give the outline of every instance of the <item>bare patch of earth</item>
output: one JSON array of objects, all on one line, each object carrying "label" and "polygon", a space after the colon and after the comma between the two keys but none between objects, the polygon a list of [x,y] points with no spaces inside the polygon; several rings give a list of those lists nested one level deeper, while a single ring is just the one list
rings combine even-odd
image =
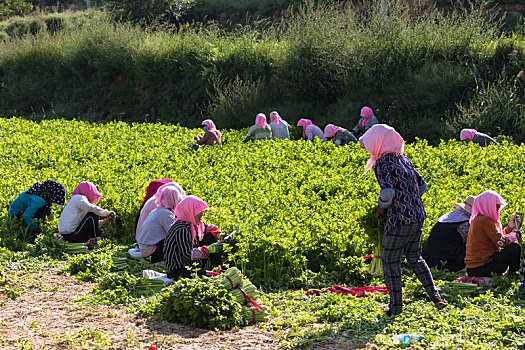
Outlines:
[{"label": "bare patch of earth", "polygon": [[161,321],[153,321],[149,318],[127,313],[128,307],[112,305],[88,305],[75,301],[83,294],[89,294],[94,284],[80,281],[74,278],[60,275],[54,270],[48,270],[37,273],[19,272],[9,272],[16,282],[14,287],[10,285],[11,292],[22,294],[12,299],[4,295],[0,296],[0,344],[3,349],[148,349],[147,343],[152,343],[160,349],[278,349],[281,341],[278,337],[255,326],[220,332],[207,330]]}]

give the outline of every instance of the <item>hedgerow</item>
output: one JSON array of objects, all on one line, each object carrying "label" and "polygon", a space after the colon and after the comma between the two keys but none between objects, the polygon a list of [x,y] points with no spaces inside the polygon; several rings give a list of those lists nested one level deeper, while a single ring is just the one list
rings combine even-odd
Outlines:
[{"label": "hedgerow", "polygon": [[[525,105],[525,100],[519,80],[514,94],[506,91],[524,65],[523,42],[521,35],[501,34],[501,23],[488,16],[483,6],[474,6],[467,11],[458,11],[445,14],[437,10],[410,8],[400,2],[390,2],[389,15],[383,23],[378,2],[365,2],[359,10],[339,4],[307,2],[290,13],[278,24],[259,22],[228,31],[220,30],[213,26],[185,25],[176,31],[148,30],[98,17],[81,25],[55,33],[43,33],[0,44],[0,112],[9,115],[80,116],[94,120],[163,121],[194,127],[205,117],[216,119],[224,129],[250,126],[256,113],[278,109],[291,123],[306,116],[321,124],[332,123],[352,127],[357,121],[360,108],[364,105],[372,106],[380,120],[395,126],[411,141],[417,136],[437,144],[439,139],[456,136],[459,128],[475,126],[490,134],[509,134],[518,142],[523,141],[522,108],[505,109],[504,119],[493,119],[493,109],[486,110],[486,104],[500,97],[512,99],[513,105]],[[501,101],[498,108],[509,107]]]}]

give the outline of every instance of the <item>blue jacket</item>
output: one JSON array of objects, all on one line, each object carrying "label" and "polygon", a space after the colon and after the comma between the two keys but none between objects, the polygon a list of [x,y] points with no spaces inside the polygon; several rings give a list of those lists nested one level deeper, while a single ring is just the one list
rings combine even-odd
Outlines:
[{"label": "blue jacket", "polygon": [[10,206],[8,210],[8,216],[14,216],[23,212],[22,217],[27,226],[31,229],[34,229],[38,227],[37,223],[33,222],[33,218],[38,209],[42,208],[46,205],[46,201],[42,197],[31,194],[27,194],[25,190],[17,197],[13,201]]}]

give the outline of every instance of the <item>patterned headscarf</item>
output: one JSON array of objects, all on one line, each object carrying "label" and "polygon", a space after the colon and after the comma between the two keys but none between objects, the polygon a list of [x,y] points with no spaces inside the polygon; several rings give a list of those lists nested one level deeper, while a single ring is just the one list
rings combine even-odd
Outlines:
[{"label": "patterned headscarf", "polygon": [[282,119],[278,113],[279,112],[274,111],[270,113],[270,123],[274,122],[278,125],[280,125],[282,123]]},{"label": "patterned headscarf", "polygon": [[87,181],[83,181],[75,188],[72,194],[72,196],[77,195],[82,195],[86,197],[89,202],[93,204],[99,200],[103,197],[102,195],[97,189],[93,183]]},{"label": "patterned headscarf", "polygon": [[267,121],[265,114],[261,113],[260,113],[256,116],[255,123],[255,124],[259,126],[264,129],[268,126]]},{"label": "patterned headscarf", "polygon": [[46,201],[46,207],[51,207],[52,202],[53,203],[60,206],[63,206],[65,202],[66,190],[64,185],[56,181],[51,180],[47,180],[42,183],[37,182],[26,191],[27,194],[31,194],[36,195],[42,198]]},{"label": "patterned headscarf", "polygon": [[180,221],[184,221],[190,223],[191,228],[192,240],[192,246],[196,236],[198,236],[199,240],[202,240],[204,233],[204,225],[202,222],[196,223],[195,220],[195,216],[207,209],[208,205],[201,199],[195,196],[191,195],[181,201],[177,206],[175,210],[175,214],[177,218],[175,222]]},{"label": "patterned headscarf", "polygon": [[399,155],[403,154],[404,150],[404,141],[400,134],[392,127],[385,124],[374,124],[359,140],[360,144],[370,153],[372,157],[367,162],[363,175],[365,175],[370,169],[378,158],[385,154],[392,153]]},{"label": "patterned headscarf", "polygon": [[171,182],[172,182],[172,180],[167,178],[163,178],[165,179],[151,181],[147,188],[146,188],[144,200],[143,198],[142,203],[144,203],[157,192],[158,188],[164,184]]},{"label": "patterned headscarf", "polygon": [[306,139],[306,133],[305,133],[308,126],[313,125],[315,125],[312,121],[308,119],[303,118],[299,120],[297,124],[298,127],[303,127],[303,138]]},{"label": "patterned headscarf", "polygon": [[325,138],[330,138],[334,137],[336,133],[340,130],[344,129],[340,127],[333,124],[327,124],[324,130],[324,134]]},{"label": "patterned headscarf", "polygon": [[367,106],[365,106],[361,109],[360,116],[363,117],[363,120],[361,124],[363,127],[366,126],[366,125],[372,116],[374,116],[373,110],[369,107]]},{"label": "patterned headscarf", "polygon": [[[469,221],[471,222],[476,216],[481,215],[486,216],[490,218],[495,222],[497,226],[499,231],[502,232],[502,226],[500,220],[500,212],[507,204],[503,198],[497,192],[488,190],[482,193],[475,198],[473,203],[471,216]],[[497,204],[501,204],[499,210],[497,208]]]},{"label": "patterned headscarf", "polygon": [[471,141],[473,140],[473,138],[477,132],[477,130],[473,129],[462,129],[460,133],[460,140],[465,140],[467,139]]}]

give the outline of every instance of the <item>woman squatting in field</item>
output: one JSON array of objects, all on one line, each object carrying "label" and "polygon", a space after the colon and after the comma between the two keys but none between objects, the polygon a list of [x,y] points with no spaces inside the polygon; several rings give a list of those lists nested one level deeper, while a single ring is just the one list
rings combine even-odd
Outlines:
[{"label": "woman squatting in field", "polygon": [[496,191],[485,191],[476,197],[473,203],[472,213],[470,219],[470,226],[467,240],[465,261],[468,275],[472,277],[491,277],[492,272],[501,276],[507,269],[510,276],[519,270],[521,251],[521,247],[519,241],[521,237],[520,233],[513,231],[516,227],[515,221],[516,213],[512,216],[507,227],[503,230],[500,220],[500,212],[507,205],[504,200]]},{"label": "woman squatting in field", "polygon": [[250,140],[254,140],[273,139],[272,130],[270,126],[267,121],[265,114],[260,113],[256,116],[255,123],[249,130],[243,142],[247,142]]},{"label": "woman squatting in field", "polygon": [[270,126],[274,139],[278,139],[282,140],[286,139],[290,139],[290,132],[291,126],[284,120],[280,116],[276,111],[270,112]]},{"label": "woman squatting in field", "polygon": [[[89,241],[96,242],[97,237],[100,237],[100,228],[114,222],[116,216],[115,212],[106,210],[94,204],[103,197],[102,195],[91,182],[84,181],[79,184],[73,192],[71,197],[63,210],[58,223],[58,231],[65,241],[73,243],[84,243]],[[108,217],[103,220],[99,220],[99,217]]]},{"label": "woman squatting in field", "polygon": [[373,110],[369,106],[365,106],[361,109],[360,116],[361,117],[356,125],[352,130],[352,132],[356,137],[360,137],[362,135],[367,131],[374,125],[378,123],[378,121],[374,114]]},{"label": "woman squatting in field", "polygon": [[[142,203],[136,216],[135,223],[135,236],[137,237],[143,223],[151,211],[156,208],[155,200],[151,198],[156,194],[159,188],[165,184],[173,182],[170,178],[163,178],[165,179],[155,180],[150,182],[147,187],[145,191],[145,197],[143,198]],[[147,210],[143,210],[146,206]]]},{"label": "woman squatting in field", "polygon": [[338,146],[343,146],[351,142],[357,143],[357,138],[350,132],[346,129],[332,124],[328,124],[324,130],[324,135],[327,140],[333,138],[333,143]]},{"label": "woman squatting in field", "polygon": [[297,126],[299,127],[303,127],[303,130],[302,135],[303,139],[310,141],[314,141],[315,136],[316,137],[323,141],[326,141],[323,131],[310,120],[308,119],[303,119],[305,118],[298,120]]},{"label": "woman squatting in field", "polygon": [[435,285],[429,268],[421,256],[421,236],[426,215],[421,197],[426,190],[426,182],[407,157],[403,155],[404,149],[404,139],[391,127],[384,124],[375,124],[359,140],[360,144],[371,154],[371,158],[367,162],[364,175],[375,165],[375,175],[381,189],[377,209],[378,215],[384,215],[385,209],[387,214],[384,230],[384,235],[381,246],[381,254],[384,278],[390,297],[389,308],[385,313],[389,316],[400,314],[402,310],[402,293],[401,260],[404,254],[412,269],[422,284],[437,309],[442,309],[448,305],[446,301],[441,298]]},{"label": "woman squatting in field", "polygon": [[66,189],[64,185],[56,181],[51,180],[47,180],[42,183],[38,182],[34,184],[27,190],[23,192],[13,200],[8,210],[8,216],[21,218],[35,236],[42,231],[38,223],[32,221],[34,219],[44,220],[52,214],[52,205],[53,203],[59,206],[63,206],[65,202]]},{"label": "woman squatting in field", "polygon": [[156,208],[151,211],[141,226],[141,229],[136,238],[138,244],[140,249],[141,256],[144,258],[149,258],[151,263],[157,263],[164,260],[163,252],[164,242],[168,231],[175,220],[175,210],[177,206],[185,197],[185,193],[179,185],[173,182],[161,186],[153,197]]},{"label": "woman squatting in field", "polygon": [[167,234],[164,245],[164,260],[166,267],[168,278],[177,279],[181,277],[192,277],[192,263],[197,262],[199,266],[197,271],[197,275],[201,276],[205,275],[204,264],[207,258],[214,267],[222,264],[222,260],[220,254],[222,251],[222,243],[217,242],[225,235],[216,226],[204,223],[201,221],[203,213],[209,206],[198,197],[190,195],[181,201],[177,206],[175,210],[176,221],[172,225]]},{"label": "woman squatting in field", "polygon": [[217,129],[213,121],[209,119],[207,119],[202,122],[201,128],[204,132],[203,136],[198,135],[194,137],[195,143],[191,147],[196,150],[201,146],[206,145],[212,145],[217,144],[222,149],[222,143],[221,139],[222,135]]}]

